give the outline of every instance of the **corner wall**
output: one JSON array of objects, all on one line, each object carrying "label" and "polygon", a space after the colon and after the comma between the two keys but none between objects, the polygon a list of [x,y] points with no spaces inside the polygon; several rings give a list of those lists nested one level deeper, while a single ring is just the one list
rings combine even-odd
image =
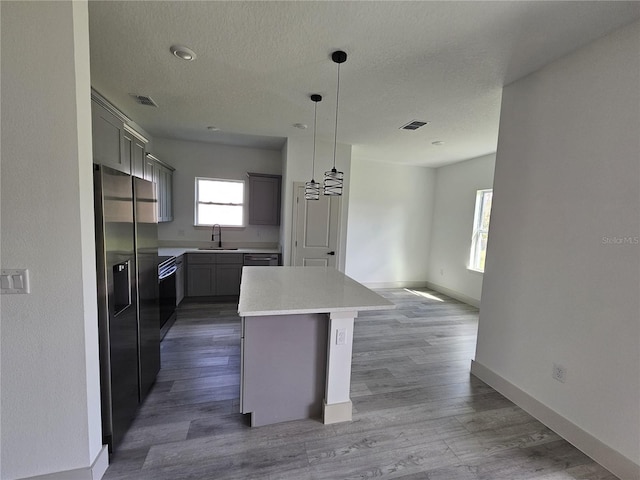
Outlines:
[{"label": "corner wall", "polygon": [[0,478],[10,480],[48,474],[51,480],[100,478],[107,466],[107,454],[101,443],[101,435],[94,230],[87,2],[80,1],[53,2],[0,2],[2,97],[0,260],[2,268],[29,268],[31,293],[23,295],[3,295],[0,307],[0,422]]},{"label": "corner wall", "polygon": [[426,278],[430,287],[449,295],[476,306],[480,304],[483,274],[468,269],[476,196],[477,190],[492,188],[495,162],[495,153],[435,169],[435,202],[431,232],[429,259]]},{"label": "corner wall", "polygon": [[[564,419],[584,434],[566,438],[622,478],[640,478],[640,211],[640,22],[635,22],[504,88],[495,174],[493,207],[480,314],[476,361],[479,371],[485,371],[505,382]],[[566,381],[562,384],[552,378],[553,362],[566,367]]]},{"label": "corner wall", "polygon": [[354,159],[352,163],[351,191],[349,209],[346,273],[357,281],[373,287],[423,286],[427,267],[434,196],[435,173],[432,168],[398,165]]}]

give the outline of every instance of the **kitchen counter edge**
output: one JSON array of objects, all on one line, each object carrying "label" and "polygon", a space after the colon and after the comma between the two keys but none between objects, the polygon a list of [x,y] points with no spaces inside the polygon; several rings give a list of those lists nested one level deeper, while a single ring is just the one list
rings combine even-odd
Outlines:
[{"label": "kitchen counter edge", "polygon": [[250,254],[254,253],[267,254],[278,254],[281,252],[277,249],[251,248],[225,249],[220,250],[214,249],[199,249],[195,247],[186,247],[182,248],[178,247],[160,247],[158,250],[158,255],[163,256],[171,256],[178,257],[187,253],[205,254],[207,253],[220,254],[235,253]]}]

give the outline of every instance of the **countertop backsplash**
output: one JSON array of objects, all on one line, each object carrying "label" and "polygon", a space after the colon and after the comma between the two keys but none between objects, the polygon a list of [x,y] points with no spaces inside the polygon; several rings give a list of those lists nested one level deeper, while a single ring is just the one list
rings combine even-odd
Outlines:
[{"label": "countertop backsplash", "polygon": [[[223,237],[222,247],[225,249],[256,250],[274,250],[280,253],[280,246],[278,243],[270,242],[226,242]],[[207,241],[166,240],[159,240],[158,248],[174,248],[195,249],[202,248],[217,247],[217,242]]]}]

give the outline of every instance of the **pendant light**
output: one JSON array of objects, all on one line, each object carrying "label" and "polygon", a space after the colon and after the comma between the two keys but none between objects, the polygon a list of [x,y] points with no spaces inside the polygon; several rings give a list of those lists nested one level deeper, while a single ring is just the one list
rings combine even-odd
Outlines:
[{"label": "pendant light", "polygon": [[322,96],[318,94],[312,94],[310,97],[314,104],[314,121],[313,144],[312,169],[311,181],[305,183],[305,200],[319,200],[321,184],[314,181],[316,145],[317,105],[322,99]]},{"label": "pendant light", "polygon": [[324,175],[324,195],[331,196],[342,196],[344,173],[336,169],[336,158],[337,142],[338,120],[339,95],[340,81],[340,64],[346,62],[347,58],[347,54],[343,51],[334,51],[331,57],[334,63],[338,64],[337,73],[336,113],[334,137],[333,167],[330,171],[326,171]]}]

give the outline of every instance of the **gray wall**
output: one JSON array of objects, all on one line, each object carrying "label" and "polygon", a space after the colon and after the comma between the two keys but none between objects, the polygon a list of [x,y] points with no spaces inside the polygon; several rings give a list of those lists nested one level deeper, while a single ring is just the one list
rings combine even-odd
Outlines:
[{"label": "gray wall", "polygon": [[347,247],[346,274],[358,281],[372,287],[417,286],[424,285],[428,259],[433,207],[435,171],[431,168],[388,164],[357,159],[353,159],[351,169]]},{"label": "gray wall", "polygon": [[[640,464],[640,301],[640,213],[640,49],[640,22],[636,22],[504,88],[494,184],[494,198],[480,316],[476,361],[508,383],[516,387],[625,458]],[[552,379],[552,362],[562,364],[567,372],[565,384]]]},{"label": "gray wall", "polygon": [[27,295],[2,295],[1,307],[0,478],[10,480],[61,471],[68,472],[51,478],[73,478],[70,469],[88,479],[90,468],[101,451],[94,224],[93,213],[88,14],[86,2],[1,2],[2,135],[0,256],[3,268],[29,268],[32,292]]},{"label": "gray wall", "polygon": [[478,306],[480,302],[483,274],[468,269],[477,189],[492,189],[495,160],[495,153],[451,165],[437,168],[435,176],[435,201],[431,231],[429,262],[426,272],[426,277],[431,287],[460,299],[468,303]]}]

